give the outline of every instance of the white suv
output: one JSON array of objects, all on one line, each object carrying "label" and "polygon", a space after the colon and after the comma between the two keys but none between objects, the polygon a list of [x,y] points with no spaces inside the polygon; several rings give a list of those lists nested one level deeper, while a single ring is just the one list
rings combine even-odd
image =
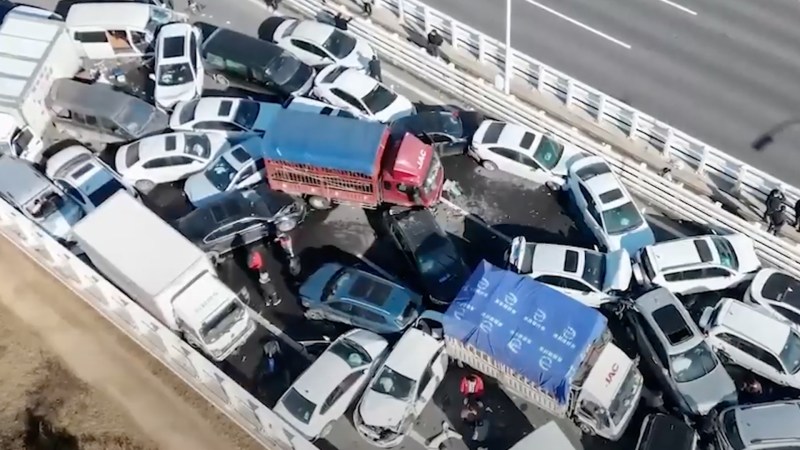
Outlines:
[{"label": "white suv", "polygon": [[800,337],[789,324],[773,317],[763,310],[733,299],[723,298],[714,308],[706,308],[700,320],[700,326],[707,332],[707,341],[721,358],[755,373],[780,385],[792,387],[796,389],[800,388]]},{"label": "white suv", "polygon": [[714,291],[732,288],[753,277],[761,265],[754,248],[752,240],[743,234],[733,233],[724,236],[714,235],[698,236],[667,241],[648,246],[633,256],[638,266],[633,270],[638,282],[648,288],[656,286],[664,287],[676,294],[690,294]]}]

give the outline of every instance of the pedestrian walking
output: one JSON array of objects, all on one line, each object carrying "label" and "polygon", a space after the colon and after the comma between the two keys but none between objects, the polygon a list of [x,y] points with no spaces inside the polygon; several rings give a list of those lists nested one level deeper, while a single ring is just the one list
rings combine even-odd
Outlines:
[{"label": "pedestrian walking", "polygon": [[769,193],[765,202],[765,212],[763,218],[764,221],[767,222],[769,217],[773,212],[777,210],[779,206],[785,201],[785,195],[779,188],[775,188]]},{"label": "pedestrian walking", "polygon": [[782,227],[786,223],[785,210],[785,204],[780,204],[777,210],[771,212],[768,218],[768,227],[767,232],[772,234],[777,235]]},{"label": "pedestrian walking", "polygon": [[454,429],[447,421],[442,421],[442,431],[428,440],[427,439],[426,446],[429,449],[433,449],[440,450],[442,444],[446,441],[450,439],[461,439],[464,437]]},{"label": "pedestrian walking", "polygon": [[278,295],[277,291],[272,281],[264,262],[260,251],[255,251],[251,253],[248,263],[248,267],[252,270],[257,272],[258,276],[258,281],[260,290],[267,306],[276,306],[281,303],[282,299]]},{"label": "pedestrian walking", "polygon": [[440,55],[440,48],[444,41],[442,37],[436,29],[434,29],[427,35],[427,50],[430,55],[438,58]]},{"label": "pedestrian walking", "polygon": [[374,4],[374,0],[362,0],[362,9],[366,17],[371,17],[373,10]]},{"label": "pedestrian walking", "polygon": [[794,225],[797,231],[800,231],[800,199],[798,199],[794,206],[795,220],[795,221]]},{"label": "pedestrian walking", "polygon": [[343,31],[348,31],[348,25],[352,18],[347,18],[340,12],[336,14],[333,20],[334,22],[334,26],[339,29]]},{"label": "pedestrian walking", "polygon": [[369,75],[377,81],[382,82],[382,77],[380,60],[378,59],[377,55],[373,55],[372,59],[369,61],[368,66]]}]

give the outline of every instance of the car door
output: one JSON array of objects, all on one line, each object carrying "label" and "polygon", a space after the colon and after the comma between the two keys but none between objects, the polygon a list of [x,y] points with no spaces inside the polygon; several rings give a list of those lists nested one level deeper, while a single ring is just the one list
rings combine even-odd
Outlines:
[{"label": "car door", "polygon": [[142,179],[150,180],[158,184],[172,182],[184,178],[190,174],[202,169],[202,165],[198,164],[194,159],[184,156],[168,156],[162,157],[154,158],[144,163],[142,166],[146,173]]},{"label": "car door", "polygon": [[294,37],[288,39],[289,45],[289,50],[299,58],[303,63],[313,66],[318,66],[327,65],[333,62],[333,61],[328,54],[314,44]]},{"label": "car door", "polygon": [[525,178],[535,182],[543,184],[550,180],[550,172],[542,168],[532,157],[517,151],[516,158],[518,162],[526,171]]},{"label": "car door", "polygon": [[353,314],[353,304],[345,300],[338,300],[334,299],[322,304],[321,310],[326,317],[326,319],[332,320],[343,323],[357,326]]},{"label": "car door", "polygon": [[589,192],[580,182],[578,185],[582,204],[581,213],[588,228],[602,246],[607,247],[608,243],[608,240],[603,227],[601,214],[600,213],[593,198]]},{"label": "car door", "polygon": [[488,150],[490,154],[487,159],[495,163],[499,170],[519,176],[524,177],[523,173],[526,173],[516,159],[516,152],[508,148],[497,146],[489,146]]},{"label": "car door", "polygon": [[704,269],[676,269],[665,273],[663,277],[666,285],[671,291],[682,294],[686,294],[710,291],[715,289],[710,289],[706,288],[707,284],[704,278]]},{"label": "car door", "polygon": [[389,333],[397,331],[397,330],[389,326],[387,319],[381,314],[377,312],[360,305],[353,305],[354,325],[358,327],[374,331],[378,333]]},{"label": "car door", "polygon": [[390,232],[395,243],[400,251],[406,259],[409,264],[413,267],[416,272],[418,272],[418,269],[413,254],[409,248],[406,244],[406,240],[399,226],[390,218]]},{"label": "car door", "polygon": [[189,44],[190,48],[189,50],[190,64],[195,74],[195,84],[198,95],[202,95],[204,83],[205,70],[202,58],[200,54],[198,39],[198,34],[194,32],[194,28],[193,31],[190,35]]},{"label": "car door", "polygon": [[753,372],[770,380],[778,382],[781,378],[775,368],[768,365],[762,358],[764,352],[761,348],[739,336],[728,333],[721,333],[716,335],[717,340],[723,342],[724,346],[716,350],[722,358]]},{"label": "car door", "polygon": [[607,297],[605,294],[597,292],[593,288],[581,281],[561,276],[549,275],[537,276],[536,280],[552,286],[587,305],[592,306],[601,302]]},{"label": "car door", "polygon": [[702,269],[703,275],[702,273],[703,285],[710,291],[723,290],[731,287],[739,281],[735,273],[726,268],[720,267],[708,267]]},{"label": "car door", "polygon": [[448,361],[443,346],[438,349],[424,371],[417,385],[417,393],[413,408],[415,416],[419,416],[430,401],[441,382],[447,369]]},{"label": "car door", "polygon": [[252,186],[260,182],[265,181],[264,166],[263,159],[260,158],[250,162],[244,166],[234,178],[232,185],[236,189],[241,189]]},{"label": "car door", "polygon": [[332,88],[330,91],[332,95],[328,100],[334,105],[342,108],[360,117],[372,117],[372,113],[366,108],[360,100],[346,92],[338,88]]}]

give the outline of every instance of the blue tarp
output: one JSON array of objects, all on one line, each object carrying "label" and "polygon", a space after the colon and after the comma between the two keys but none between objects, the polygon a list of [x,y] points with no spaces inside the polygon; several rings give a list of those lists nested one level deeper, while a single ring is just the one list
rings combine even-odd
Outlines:
[{"label": "blue tarp", "polygon": [[606,318],[597,311],[529,277],[503,270],[483,261],[475,270],[445,314],[444,329],[446,335],[476,348],[536,384],[564,405],[567,401],[572,379],[589,347],[606,329]]},{"label": "blue tarp", "polygon": [[262,147],[264,158],[298,164],[305,164],[332,169],[355,172],[371,176],[379,165],[376,160],[386,126],[383,124],[284,109],[275,118],[269,130],[265,135]]}]

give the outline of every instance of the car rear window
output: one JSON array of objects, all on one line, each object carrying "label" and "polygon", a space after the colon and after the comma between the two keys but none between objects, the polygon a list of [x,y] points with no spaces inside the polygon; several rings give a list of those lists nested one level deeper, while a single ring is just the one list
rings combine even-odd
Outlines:
[{"label": "car rear window", "polygon": [[567,250],[565,253],[564,271],[568,272],[573,273],[577,272],[578,260],[579,255],[578,252],[571,250]]},{"label": "car rear window", "polygon": [[380,284],[364,276],[360,276],[353,283],[349,290],[349,295],[355,298],[369,303],[376,306],[381,306],[385,304],[389,297],[392,291],[391,287],[384,284]]},{"label": "car rear window", "polygon": [[667,305],[654,311],[652,315],[655,322],[667,338],[671,345],[675,345],[683,342],[692,337],[693,335],[682,315],[674,305]]},{"label": "car rear window", "polygon": [[126,167],[130,167],[139,161],[140,157],[139,150],[139,143],[137,142],[130,145],[127,150],[125,157],[125,161]]},{"label": "car rear window", "polygon": [[175,37],[169,37],[164,40],[163,46],[162,57],[167,58],[172,58],[179,57],[184,55],[185,40],[183,36],[177,36]]},{"label": "car rear window", "polygon": [[533,133],[527,132],[525,132],[520,142],[520,147],[525,149],[529,149],[531,148],[536,137]]},{"label": "car rear window", "polygon": [[221,116],[225,116],[229,115],[232,109],[233,103],[234,102],[226,100],[221,102],[218,111],[218,115]]},{"label": "car rear window", "polygon": [[482,143],[489,144],[494,144],[498,142],[499,138],[506,126],[506,123],[496,122],[492,122],[488,127],[482,139]]},{"label": "car rear window", "polygon": [[325,83],[332,83],[344,72],[349,68],[342,66],[341,66],[332,70],[329,74],[324,77],[322,81]]},{"label": "car rear window", "polygon": [[91,163],[87,163],[82,166],[82,167],[75,171],[70,175],[73,180],[77,180],[84,175],[90,171],[95,166]]},{"label": "car rear window", "polygon": [[610,173],[610,167],[606,163],[602,162],[597,162],[599,163],[594,163],[580,169],[575,172],[578,177],[583,181],[586,181],[596,176],[607,173]]},{"label": "car rear window", "polygon": [[706,241],[702,239],[694,239],[694,245],[697,251],[701,261],[705,263],[713,260],[713,258],[709,247]]},{"label": "car rear window", "polygon": [[603,204],[606,204],[620,199],[623,195],[620,189],[615,189],[604,193],[599,196],[599,198]]}]

